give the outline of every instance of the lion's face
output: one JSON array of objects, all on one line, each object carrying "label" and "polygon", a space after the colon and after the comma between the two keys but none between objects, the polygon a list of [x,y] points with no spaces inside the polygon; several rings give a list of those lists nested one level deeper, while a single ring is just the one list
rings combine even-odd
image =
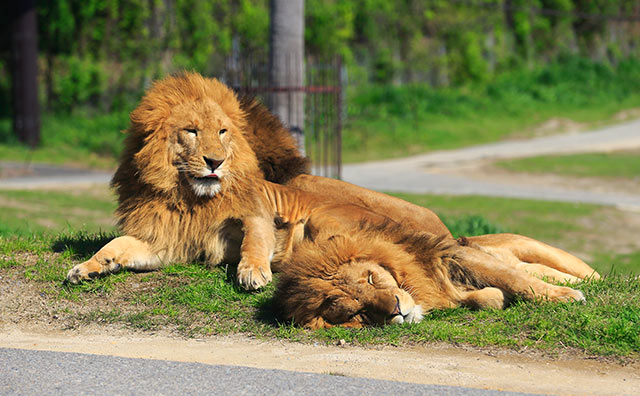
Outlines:
[{"label": "lion's face", "polygon": [[139,105],[131,114],[131,124],[123,158],[124,170],[119,169],[119,177],[115,184],[129,183],[127,168],[131,167],[139,180],[159,191],[167,192],[179,189],[183,194],[185,188],[202,197],[212,197],[242,177],[262,176],[256,157],[243,133],[246,128],[245,116],[233,91],[215,79],[206,79],[199,75],[191,73],[184,73],[158,82],[149,90]]},{"label": "lion's face", "polygon": [[239,133],[232,122],[215,102],[208,100],[203,100],[184,103],[173,110],[167,121],[167,127],[172,131],[171,150],[174,154],[173,164],[198,196],[213,196],[220,191],[224,182],[233,175],[232,163],[233,143]]},{"label": "lion's face", "polygon": [[[310,328],[317,328],[337,326],[352,327],[360,327],[368,325],[415,323],[422,319],[422,308],[416,304],[411,295],[399,285],[391,272],[373,256],[354,257],[350,256],[334,256],[334,252],[344,251],[344,245],[338,246],[329,241],[329,246],[321,244],[311,252],[306,252],[296,257],[303,262],[294,263],[295,269],[289,272],[285,271],[280,288],[280,299],[285,311],[289,313],[294,322]],[[304,243],[309,247],[313,245]]]},{"label": "lion's face", "polygon": [[324,301],[318,313],[328,324],[352,327],[361,327],[365,325],[380,325],[388,323],[401,324],[419,322],[422,318],[422,311],[407,291],[401,289],[391,274],[377,263],[367,260],[365,261],[357,261],[341,266],[333,279],[327,283],[328,288],[324,291]]}]

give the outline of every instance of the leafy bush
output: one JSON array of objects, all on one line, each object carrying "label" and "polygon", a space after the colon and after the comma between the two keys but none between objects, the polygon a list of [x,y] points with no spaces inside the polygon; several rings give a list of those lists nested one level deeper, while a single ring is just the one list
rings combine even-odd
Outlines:
[{"label": "leafy bush", "polygon": [[479,235],[500,233],[507,232],[500,226],[492,223],[483,217],[478,215],[468,215],[463,217],[453,218],[442,216],[442,220],[456,238],[462,236],[475,236]]}]

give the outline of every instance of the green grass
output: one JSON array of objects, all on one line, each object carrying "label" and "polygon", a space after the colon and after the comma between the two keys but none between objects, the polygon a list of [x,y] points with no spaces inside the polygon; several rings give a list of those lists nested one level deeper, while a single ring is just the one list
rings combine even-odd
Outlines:
[{"label": "green grass", "polygon": [[[262,338],[273,338],[307,342],[334,342],[342,338],[350,343],[363,345],[376,344],[407,345],[421,343],[438,342],[532,350],[554,353],[569,351],[596,356],[617,356],[623,359],[637,359],[640,355],[640,280],[628,275],[640,272],[640,252],[617,253],[604,246],[594,246],[592,265],[608,276],[601,282],[588,281],[577,286],[587,297],[587,304],[567,303],[559,304],[518,301],[506,310],[472,311],[465,309],[452,309],[431,312],[421,324],[357,330],[331,329],[312,332],[279,321],[273,301],[274,285],[256,293],[247,293],[237,287],[234,281],[235,268],[229,265],[208,270],[198,263],[176,263],[156,272],[136,273],[127,271],[76,286],[62,283],[69,268],[86,259],[117,234],[113,232],[75,231],[57,216],[79,209],[100,211],[107,217],[114,205],[107,190],[87,198],[88,191],[64,192],[0,191],[0,201],[13,200],[29,206],[37,202],[52,209],[25,216],[26,227],[11,229],[0,235],[0,280],[27,287],[23,292],[27,306],[43,316],[28,320],[48,320],[52,314],[61,328],[75,328],[90,324],[112,324],[145,331],[163,330],[186,336],[239,333]],[[566,243],[594,231],[584,224],[584,219],[598,220],[612,209],[595,206],[481,197],[456,197],[397,194],[403,198],[435,209],[445,220],[455,234],[466,235],[506,231],[515,231],[551,242]],[[28,225],[49,216],[60,228],[43,228],[31,233],[38,225]],[[2,210],[3,225],[7,210]]]},{"label": "green grass", "polygon": [[614,153],[602,153],[554,156],[544,156],[497,162],[498,166],[511,171],[519,172],[542,173],[551,173],[570,176],[587,177],[616,178],[627,178],[634,179],[640,177],[640,153],[636,152],[618,152]]},{"label": "green grass", "polygon": [[[403,156],[433,150],[454,148],[500,140],[515,133],[522,137],[533,133],[532,127],[554,117],[568,118],[590,126],[611,120],[614,115],[622,110],[640,107],[640,60],[628,60],[620,63],[616,69],[607,65],[578,58],[569,58],[533,70],[523,69],[507,72],[486,83],[449,88],[433,88],[425,84],[371,86],[351,86],[346,93],[347,116],[343,133],[343,159],[348,162]],[[33,152],[17,143],[9,119],[0,119],[0,157],[4,160],[31,161],[79,165],[106,168],[114,167],[124,138],[121,132],[128,127],[128,111],[105,114],[86,111],[77,111],[71,114],[43,114],[42,119],[42,145]]]},{"label": "green grass", "polygon": [[121,112],[105,114],[96,114],[88,112],[78,112],[69,115],[59,114],[43,114],[41,121],[41,144],[37,149],[32,150],[18,143],[13,131],[11,121],[7,119],[0,119],[0,158],[5,161],[29,161],[72,165],[96,168],[115,168],[117,158],[121,150],[124,136],[121,132],[127,128],[129,121],[127,112]]},{"label": "green grass", "polygon": [[[44,245],[55,246],[58,242],[55,237],[42,237],[22,247],[34,251],[28,261],[5,257],[0,260],[0,274],[7,279],[20,278],[34,285],[40,296],[34,304],[49,306],[43,313],[45,321],[51,315],[56,315],[58,324],[67,328],[74,328],[91,323],[114,324],[147,331],[168,330],[186,336],[235,334],[240,333],[261,338],[274,338],[306,342],[334,342],[343,338],[349,343],[362,345],[375,344],[405,345],[434,342],[443,342],[483,347],[490,346],[521,350],[526,349],[554,353],[571,351],[596,356],[616,356],[623,359],[637,359],[640,355],[640,279],[623,276],[609,276],[601,281],[588,281],[577,285],[587,296],[587,304],[518,301],[505,310],[473,311],[461,308],[433,311],[420,324],[382,327],[355,330],[338,328],[315,331],[309,331],[278,321],[277,308],[272,300],[274,289],[273,284],[260,292],[248,293],[239,289],[233,282],[233,267],[208,270],[197,264],[175,264],[153,273],[124,272],[76,286],[65,285],[62,281],[68,268],[83,257],[65,249],[54,255],[41,250]],[[17,256],[20,252],[12,242],[0,237],[0,251],[10,250]],[[79,241],[90,239],[89,234],[77,233]],[[7,249],[6,243],[14,245]]]},{"label": "green grass", "polygon": [[640,106],[640,61],[630,60],[622,64],[616,69],[586,60],[573,58],[533,70],[520,70],[509,72],[486,84],[444,89],[433,89],[426,85],[352,87],[347,93],[348,117],[343,135],[343,158],[348,162],[403,156],[438,149],[448,149],[500,140],[514,133],[520,136],[533,133],[532,127],[554,117],[568,118],[589,125],[596,125],[611,118],[619,111]]},{"label": "green grass", "polygon": [[93,232],[114,230],[112,215],[116,205],[113,198],[104,187],[97,187],[95,191],[85,190],[74,193],[70,193],[62,191],[44,191],[0,190],[0,236],[37,234],[45,232],[58,232],[66,229],[71,230],[81,229]]},{"label": "green grass", "polygon": [[568,203],[518,199],[477,196],[458,196],[393,193],[393,195],[418,205],[430,208],[443,217],[445,223],[450,223],[449,217],[454,216],[466,218],[475,214],[479,213],[500,230],[522,234],[543,240],[561,240],[568,231],[576,231],[580,229],[579,220],[585,217],[593,216],[601,207],[597,205]]}]

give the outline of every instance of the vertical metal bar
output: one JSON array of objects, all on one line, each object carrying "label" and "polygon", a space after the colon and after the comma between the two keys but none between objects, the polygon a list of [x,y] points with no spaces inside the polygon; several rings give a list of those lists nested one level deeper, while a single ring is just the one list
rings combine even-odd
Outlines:
[{"label": "vertical metal bar", "polygon": [[337,174],[337,178],[341,180],[342,174],[342,146],[343,102],[343,70],[342,59],[339,57],[337,61],[337,71],[338,75],[337,82],[337,114],[336,139],[336,154]]},{"label": "vertical metal bar", "polygon": [[[328,150],[329,127],[330,115],[330,108],[327,93],[322,93],[323,103],[323,112],[325,115],[325,121],[323,127],[323,163],[324,171],[325,176],[329,177]],[[327,87],[327,69],[322,70],[322,78],[323,86]]]},{"label": "vertical metal bar", "polygon": [[[319,100],[320,98],[317,92],[312,93],[314,97],[315,129],[315,138],[314,142],[315,148],[315,153],[314,164],[315,174],[321,175],[321,124],[322,120],[320,104],[321,105]],[[313,82],[313,86],[317,85],[318,81],[318,64],[314,65]]]}]

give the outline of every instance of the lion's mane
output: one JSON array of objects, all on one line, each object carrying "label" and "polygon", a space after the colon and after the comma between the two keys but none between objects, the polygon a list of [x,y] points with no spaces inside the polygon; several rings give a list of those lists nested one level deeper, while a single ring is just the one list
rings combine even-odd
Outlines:
[{"label": "lion's mane", "polygon": [[[129,235],[149,243],[157,249],[164,249],[166,260],[187,260],[202,256],[207,262],[206,251],[226,256],[231,247],[213,246],[214,242],[203,240],[211,227],[219,227],[219,231],[233,240],[241,240],[242,236],[237,234],[240,226],[237,220],[228,219],[229,227],[215,223],[233,213],[250,213],[257,204],[251,198],[259,195],[252,191],[257,183],[250,180],[264,179],[265,173],[272,182],[283,182],[307,170],[307,160],[298,154],[295,141],[277,119],[257,101],[245,97],[240,102],[233,91],[221,82],[193,73],[183,73],[155,82],[147,92],[136,109],[132,111],[120,163],[111,183],[118,197],[119,204],[116,213],[119,227],[124,235]],[[173,164],[169,141],[172,133],[166,122],[172,111],[184,102],[214,101],[242,134],[234,134],[232,176],[228,178],[230,187],[220,195],[230,197],[221,205],[193,194],[190,188],[181,183],[177,167]]]}]

